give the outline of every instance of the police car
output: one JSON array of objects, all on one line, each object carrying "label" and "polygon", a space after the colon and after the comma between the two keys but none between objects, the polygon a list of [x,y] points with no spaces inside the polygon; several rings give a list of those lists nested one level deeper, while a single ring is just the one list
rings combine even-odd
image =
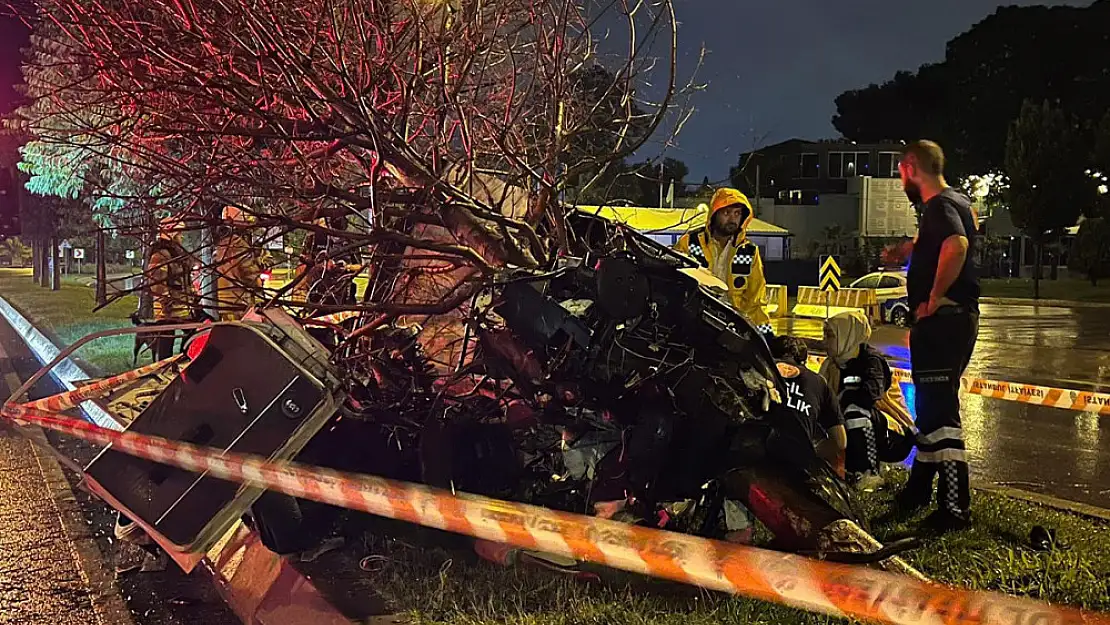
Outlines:
[{"label": "police car", "polygon": [[906,270],[902,268],[890,268],[877,271],[866,275],[856,280],[850,284],[850,288],[874,289],[881,311],[883,322],[892,324],[902,327],[908,327],[910,320],[910,310],[908,300]]}]

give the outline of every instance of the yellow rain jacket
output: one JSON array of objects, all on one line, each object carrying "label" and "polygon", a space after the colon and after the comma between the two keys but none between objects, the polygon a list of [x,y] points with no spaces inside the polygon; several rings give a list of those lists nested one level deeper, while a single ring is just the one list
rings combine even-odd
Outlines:
[{"label": "yellow rain jacket", "polygon": [[[747,238],[747,230],[754,217],[754,212],[747,197],[738,190],[723,188],[715,193],[711,202],[711,210],[704,229],[698,232],[687,232],[675,245],[676,251],[692,256],[703,267],[710,271],[727,285],[730,302],[763,334],[768,335],[772,332],[770,319],[764,308],[766,304],[766,283],[763,266],[758,247]],[[713,213],[721,209],[738,204],[746,207],[746,216],[735,238],[725,245],[711,235],[710,228]]]}]

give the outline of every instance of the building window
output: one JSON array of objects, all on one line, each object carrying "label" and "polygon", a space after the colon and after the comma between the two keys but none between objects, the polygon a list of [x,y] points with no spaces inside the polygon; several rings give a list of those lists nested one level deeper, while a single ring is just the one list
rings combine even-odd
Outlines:
[{"label": "building window", "polygon": [[829,152],[829,178],[847,178],[872,175],[870,152]]},{"label": "building window", "polygon": [[859,176],[872,176],[871,156],[870,152],[829,152],[829,178],[849,178]]},{"label": "building window", "polygon": [[857,175],[862,176],[872,176],[871,155],[869,152],[860,152],[856,154],[856,167]]},{"label": "building window", "polygon": [[815,153],[804,153],[799,156],[799,178],[807,178],[814,179],[819,177],[819,155]]},{"label": "building window", "polygon": [[896,152],[879,152],[878,157],[878,161],[875,173],[875,177],[882,178],[899,178],[900,176],[898,169],[898,165],[900,160],[900,154]]}]

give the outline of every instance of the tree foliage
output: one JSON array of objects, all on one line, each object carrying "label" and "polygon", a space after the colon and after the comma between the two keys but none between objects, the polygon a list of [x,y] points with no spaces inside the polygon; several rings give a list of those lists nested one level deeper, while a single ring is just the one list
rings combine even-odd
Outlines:
[{"label": "tree foliage", "polygon": [[1081,213],[1092,208],[1095,201],[1094,187],[1085,171],[1086,154],[1074,117],[1047,102],[1040,104],[1027,101],[1022,107],[1020,115],[1011,125],[1006,144],[1006,170],[1009,176],[1009,185],[1005,192],[1013,223],[1033,240],[1038,249],[1035,260],[1035,290],[1039,291],[1041,251],[1045,242],[1076,223]]},{"label": "tree foliage", "polygon": [[925,66],[914,72],[899,72],[890,81],[839,95],[833,125],[847,138],[858,142],[928,137],[938,140],[946,148],[952,164],[951,173],[956,176],[1002,169],[1009,123],[1017,117],[1025,100],[1051,102],[1080,119],[1096,122],[1110,106],[1110,75],[1105,72],[1106,59],[1110,57],[1110,0],[1100,0],[1087,7],[1005,6],[948,43],[944,62]]},{"label": "tree foliage", "polygon": [[1093,286],[1097,286],[1099,280],[1110,276],[1110,221],[1103,217],[1084,220],[1073,243],[1069,259],[1069,269],[1083,273]]}]

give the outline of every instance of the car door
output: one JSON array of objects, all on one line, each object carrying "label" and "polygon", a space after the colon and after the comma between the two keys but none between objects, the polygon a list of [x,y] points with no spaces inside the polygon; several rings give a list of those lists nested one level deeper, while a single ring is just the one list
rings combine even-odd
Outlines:
[{"label": "car door", "polygon": [[876,296],[880,303],[884,302],[891,299],[899,299],[907,296],[906,286],[903,280],[897,274],[882,274],[879,279],[878,285],[876,291]]}]

